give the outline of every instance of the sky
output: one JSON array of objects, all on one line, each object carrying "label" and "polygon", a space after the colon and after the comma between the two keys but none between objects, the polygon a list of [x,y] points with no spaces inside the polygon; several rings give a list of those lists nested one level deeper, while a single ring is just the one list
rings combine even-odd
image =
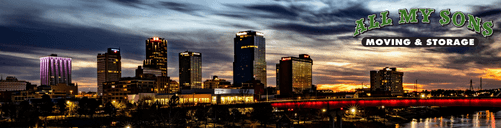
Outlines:
[{"label": "sky", "polygon": [[[480,76],[484,88],[501,88],[501,0],[470,1],[452,0],[446,1],[376,0],[310,1],[306,0],[244,1],[220,0],[166,1],[120,0],[18,0],[14,1],[0,1],[0,69],[0,73],[3,77],[10,76],[36,84],[40,84],[39,71],[39,57],[53,54],[73,58],[72,82],[77,83],[80,91],[95,91],[97,86],[96,54],[106,52],[107,48],[120,47],[122,56],[122,77],[134,77],[134,69],[141,65],[145,57],[145,39],[155,36],[168,39],[168,75],[178,82],[178,53],[188,50],[203,53],[202,76],[204,81],[214,75],[232,82],[233,39],[238,31],[253,30],[264,33],[266,40],[266,55],[268,86],[275,86],[275,66],[282,57],[292,56],[296,57],[300,54],[309,54],[313,60],[313,83],[320,89],[330,89],[336,91],[347,91],[362,87],[362,83],[369,85],[369,70],[380,70],[386,67],[396,67],[398,71],[404,72],[403,80],[405,89],[411,89],[417,78],[419,89],[469,89],[469,80],[473,79],[474,86],[478,88]],[[476,37],[481,40],[478,47],[443,47],[421,48],[395,47],[365,47],[361,45],[362,38],[372,36],[415,37]],[[480,17],[483,21],[494,21],[494,34],[486,38],[464,27],[455,27],[451,24],[442,27],[439,23],[439,12],[444,9],[450,9],[452,13],[458,11]],[[354,38],[355,21],[377,13],[389,10],[394,25],[366,32]],[[436,10],[430,18],[431,24],[408,24],[398,25],[398,10],[411,8],[432,8]]]}]

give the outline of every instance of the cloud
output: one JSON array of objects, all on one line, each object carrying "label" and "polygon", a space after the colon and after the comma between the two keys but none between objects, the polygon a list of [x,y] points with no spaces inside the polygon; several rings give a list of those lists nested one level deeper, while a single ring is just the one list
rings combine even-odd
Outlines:
[{"label": "cloud", "polygon": [[249,5],[251,6],[246,6],[244,7],[251,10],[260,11],[271,13],[284,17],[295,17],[299,15],[296,12],[292,11],[289,9],[280,5]]},{"label": "cloud", "polygon": [[279,30],[287,30],[296,32],[304,34],[317,35],[326,35],[344,33],[349,32],[353,32],[354,25],[343,25],[323,26],[314,26],[298,24],[294,23],[289,23],[291,24],[277,24],[270,27]]}]

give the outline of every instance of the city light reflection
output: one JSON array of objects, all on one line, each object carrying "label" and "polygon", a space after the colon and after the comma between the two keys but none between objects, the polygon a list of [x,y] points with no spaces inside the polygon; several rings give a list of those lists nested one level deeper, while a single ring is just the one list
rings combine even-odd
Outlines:
[{"label": "city light reflection", "polygon": [[[443,128],[462,127],[485,128],[496,128],[496,125],[501,125],[501,124],[497,124],[496,119],[496,114],[501,116],[501,112],[497,112],[495,113],[488,110],[485,111],[480,111],[473,114],[467,115],[462,115],[461,117],[457,116],[434,117],[433,117],[417,119],[412,119],[412,121],[408,123],[395,125],[395,128]],[[468,116],[472,116],[472,118],[467,118]],[[460,120],[462,121],[457,121]]]}]

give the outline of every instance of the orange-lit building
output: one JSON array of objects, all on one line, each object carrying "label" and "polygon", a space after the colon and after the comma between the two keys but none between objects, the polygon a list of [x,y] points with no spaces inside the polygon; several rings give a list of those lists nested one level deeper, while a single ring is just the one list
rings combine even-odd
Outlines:
[{"label": "orange-lit building", "polygon": [[390,68],[386,67],[381,70],[377,71],[370,71],[371,89],[373,95],[375,96],[379,94],[386,96],[388,95],[395,96],[402,96],[404,92],[403,89],[403,72],[399,72],[394,68]]},{"label": "orange-lit building", "polygon": [[98,84],[97,93],[98,95],[102,95],[103,91],[102,83],[105,82],[112,81],[116,81],[120,80],[121,76],[121,60],[120,49],[118,48],[108,48],[107,53],[101,54],[100,52],[97,56],[97,86]]},{"label": "orange-lit building", "polygon": [[301,93],[305,90],[311,88],[312,82],[312,69],[313,61],[308,54],[299,54],[299,58],[295,57],[282,57],[276,69],[277,71],[277,87],[279,90],[280,96],[285,97],[290,97],[296,94]]},{"label": "orange-lit building", "polygon": [[231,86],[231,82],[224,80],[226,79],[221,79],[217,77],[219,76],[213,76],[213,78],[211,79],[206,79],[208,80],[204,81],[203,88],[206,89],[225,88],[230,88]]}]

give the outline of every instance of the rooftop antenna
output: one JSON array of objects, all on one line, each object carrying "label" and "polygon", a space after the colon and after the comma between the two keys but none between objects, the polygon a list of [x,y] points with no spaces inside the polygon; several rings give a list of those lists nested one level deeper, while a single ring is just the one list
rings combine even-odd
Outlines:
[{"label": "rooftop antenna", "polygon": [[472,84],[472,79],[470,79],[470,90],[474,90]]},{"label": "rooftop antenna", "polygon": [[482,77],[480,77],[480,90],[482,90]]},{"label": "rooftop antenna", "polygon": [[415,87],[415,92],[417,92],[417,80],[416,78],[414,89]]}]

